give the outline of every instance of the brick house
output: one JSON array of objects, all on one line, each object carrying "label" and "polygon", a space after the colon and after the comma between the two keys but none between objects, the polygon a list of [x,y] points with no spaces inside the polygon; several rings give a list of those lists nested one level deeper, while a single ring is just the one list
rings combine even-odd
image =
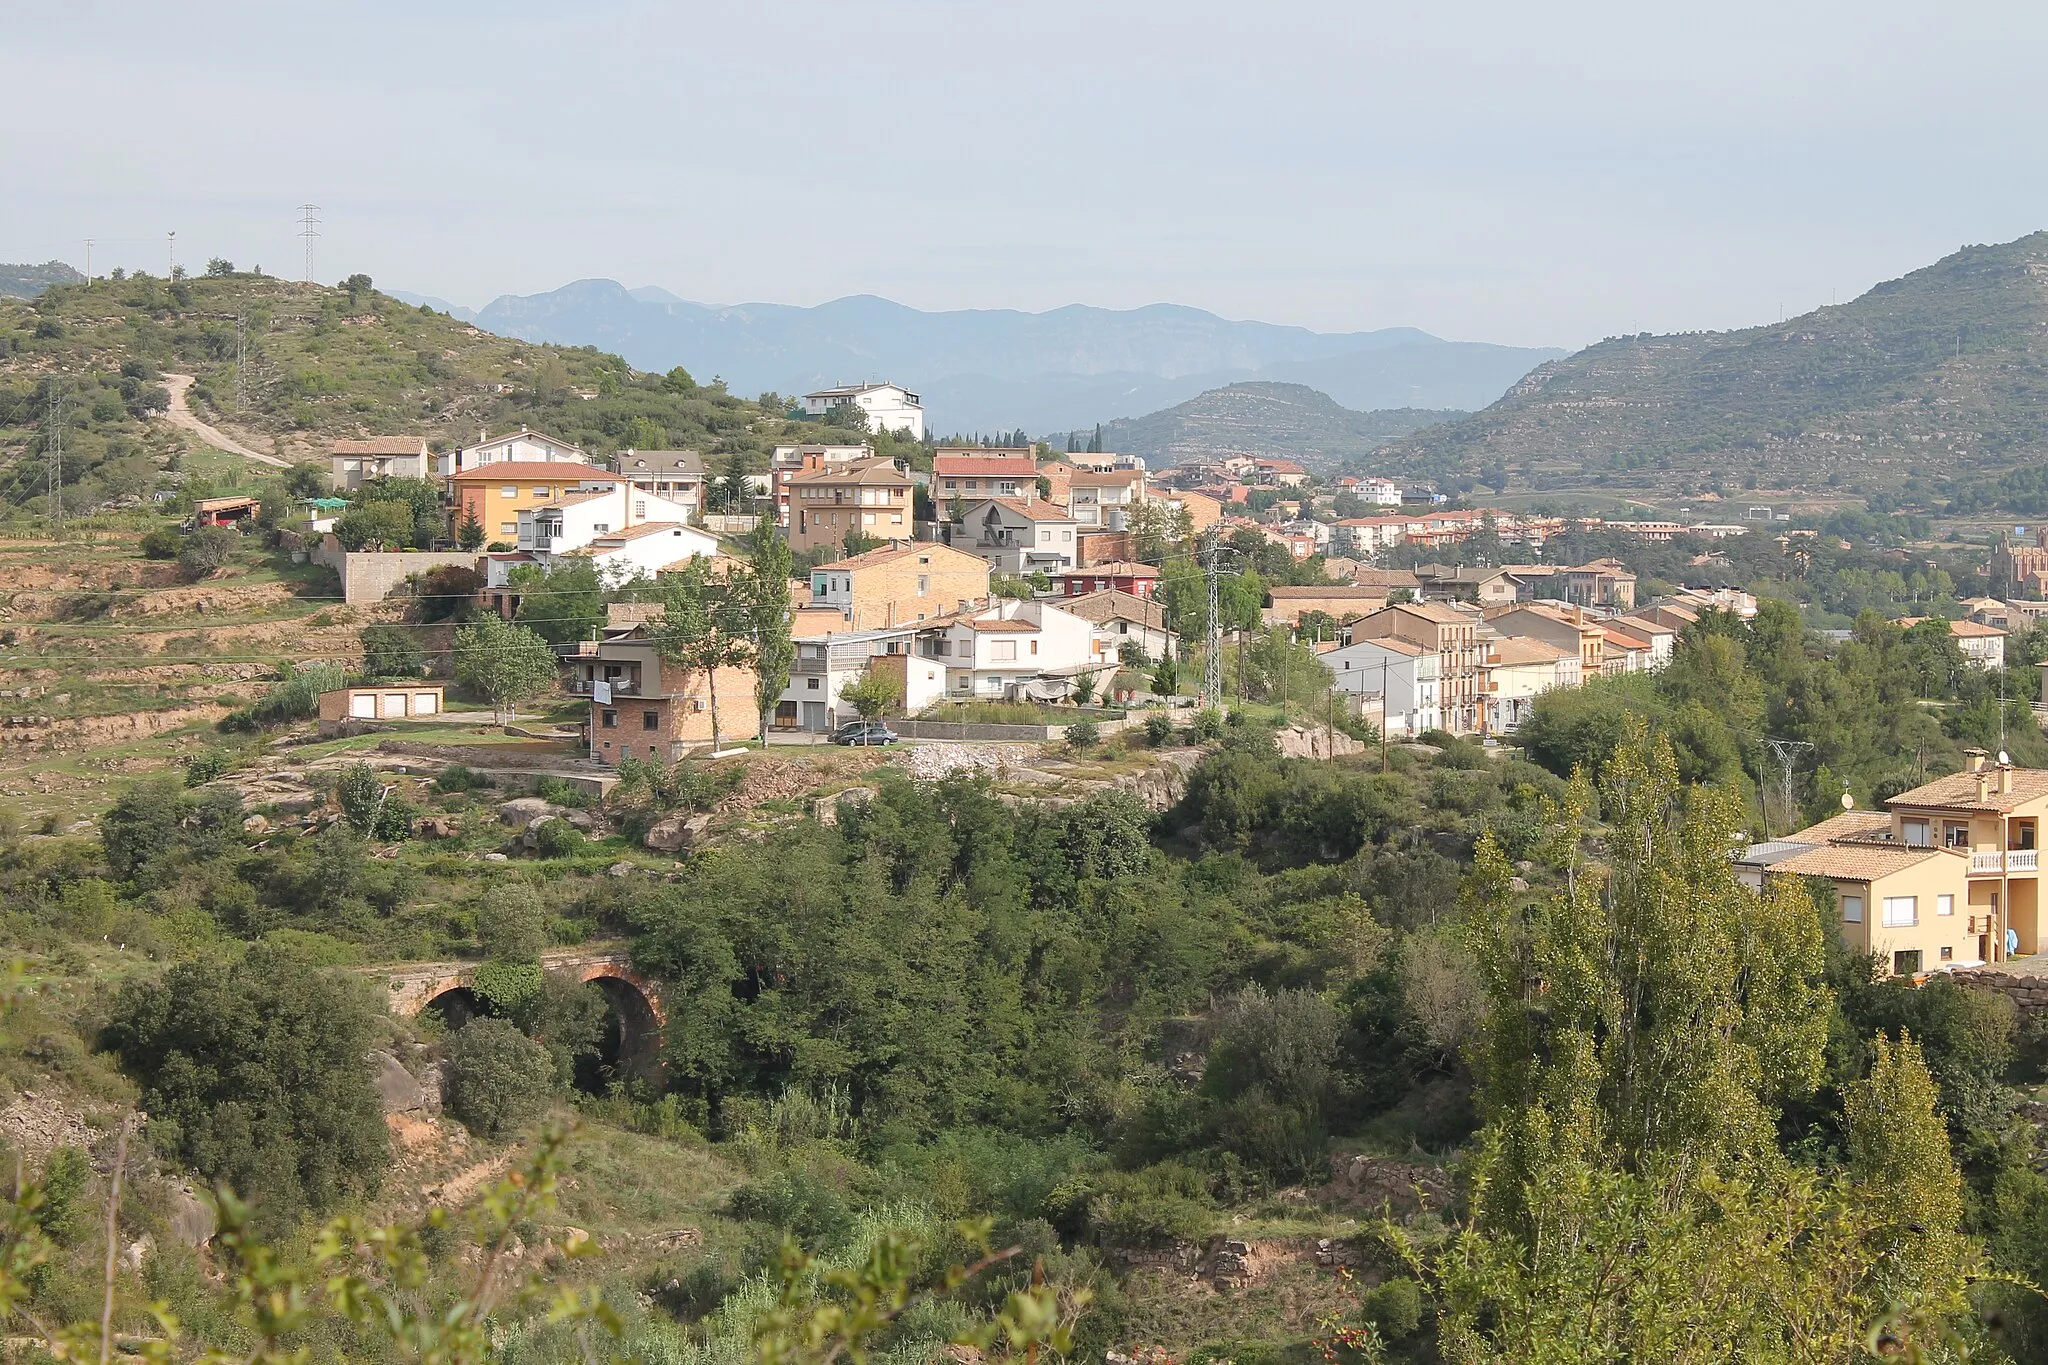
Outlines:
[{"label": "brick house", "polygon": [[914,542],[887,546],[814,568],[810,575],[811,608],[837,608],[848,630],[873,630],[946,615],[988,598],[990,566],[984,559],[940,543]]}]

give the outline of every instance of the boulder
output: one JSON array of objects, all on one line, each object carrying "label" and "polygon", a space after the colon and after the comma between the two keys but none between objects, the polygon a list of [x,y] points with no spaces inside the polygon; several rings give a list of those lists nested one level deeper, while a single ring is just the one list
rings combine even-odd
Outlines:
[{"label": "boulder", "polygon": [[167,1222],[168,1232],[181,1245],[196,1248],[205,1246],[217,1230],[213,1208],[188,1185],[179,1184],[171,1187],[169,1212]]},{"label": "boulder", "polygon": [[262,814],[253,814],[244,819],[242,827],[246,833],[259,835],[268,831],[270,827],[270,821]]},{"label": "boulder", "polygon": [[607,875],[614,878],[623,878],[631,876],[634,870],[634,864],[628,861],[621,861],[611,865],[607,870]]},{"label": "boulder", "polygon": [[371,1060],[376,1069],[373,1081],[386,1114],[417,1111],[425,1107],[424,1091],[419,1080],[391,1053],[379,1050],[371,1053]]},{"label": "boulder", "polygon": [[648,848],[665,852],[683,851],[700,843],[710,828],[711,818],[708,814],[687,814],[679,812],[665,817],[650,827],[642,840]]},{"label": "boulder", "polygon": [[534,795],[507,800],[498,807],[498,817],[502,823],[515,828],[523,829],[531,827],[535,821],[561,812],[559,808],[542,798]]}]

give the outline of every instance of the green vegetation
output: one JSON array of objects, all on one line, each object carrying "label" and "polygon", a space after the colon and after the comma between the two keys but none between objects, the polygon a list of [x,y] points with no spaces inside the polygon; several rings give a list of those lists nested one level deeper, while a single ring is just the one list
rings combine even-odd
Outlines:
[{"label": "green vegetation", "polygon": [[1143,417],[1122,419],[1106,424],[1097,434],[1107,449],[1178,461],[1190,452],[1242,453],[1250,439],[1258,451],[1312,465],[1329,466],[1363,457],[1386,442],[1434,424],[1464,417],[1462,412],[1419,409],[1382,409],[1364,413],[1343,407],[1327,395],[1305,385],[1259,381],[1237,383],[1208,391],[1183,403]]}]

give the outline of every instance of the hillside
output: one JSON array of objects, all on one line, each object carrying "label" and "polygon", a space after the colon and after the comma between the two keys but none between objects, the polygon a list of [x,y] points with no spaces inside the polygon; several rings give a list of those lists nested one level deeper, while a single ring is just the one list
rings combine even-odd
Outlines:
[{"label": "hillside", "polygon": [[2048,446],[2048,232],[2000,245],[1970,247],[1841,305],[1740,332],[1616,338],[1538,368],[1483,413],[1398,441],[1381,461],[1439,474],[1507,466],[1517,492],[1589,489],[1675,496],[1844,490],[1890,504],[1963,512],[2048,506],[2041,477],[2029,466]]},{"label": "hillside", "polygon": [[[791,432],[813,440],[819,429],[691,380],[688,374],[646,375],[599,351],[538,345],[497,336],[428,309],[400,303],[357,278],[353,291],[238,273],[170,282],[146,276],[53,285],[33,300],[0,300],[0,491],[20,505],[43,497],[51,381],[64,402],[66,510],[80,512],[148,493],[192,443],[158,419],[169,399],[160,382],[164,373],[195,375],[188,399],[197,414],[243,445],[290,460],[324,457],[333,437],[417,434],[438,448],[525,423],[605,454],[624,448],[685,448],[757,456]],[[243,319],[242,392],[237,397],[237,318]]]},{"label": "hillside", "polygon": [[0,263],[0,298],[33,298],[54,284],[82,282],[83,274],[64,262],[52,260],[39,265],[26,263]]},{"label": "hillside", "polygon": [[935,431],[1060,431],[1177,404],[1212,388],[1247,379],[1308,383],[1357,408],[1417,406],[1471,409],[1492,401],[1532,367],[1560,351],[1447,342],[1410,327],[1332,335],[1258,322],[1228,320],[1198,309],[1163,304],[1123,311],[1073,305],[1038,314],[1006,310],[921,311],[875,297],[848,297],[810,308],[758,304],[718,307],[684,301],[658,289],[629,290],[609,280],[584,280],[541,295],[500,297],[475,316],[479,327],[528,340],[597,345],[649,370],[683,364],[697,374],[722,376],[736,393],[795,392],[850,379],[890,378],[921,393]]},{"label": "hillside", "polygon": [[1312,464],[1330,465],[1359,458],[1387,441],[1465,414],[1404,408],[1362,412],[1341,406],[1326,394],[1296,383],[1248,382],[1214,389],[1186,402],[1147,416],[1104,424],[1103,448],[1140,454],[1160,464],[1177,464],[1196,457],[1238,453],[1284,456]]}]

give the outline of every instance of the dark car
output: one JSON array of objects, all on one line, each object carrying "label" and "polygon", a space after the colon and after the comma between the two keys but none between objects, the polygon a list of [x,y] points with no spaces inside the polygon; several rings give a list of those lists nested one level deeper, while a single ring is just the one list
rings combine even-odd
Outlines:
[{"label": "dark car", "polygon": [[883,722],[855,722],[841,727],[832,737],[832,742],[841,745],[865,747],[886,745],[897,742],[902,738]]}]

